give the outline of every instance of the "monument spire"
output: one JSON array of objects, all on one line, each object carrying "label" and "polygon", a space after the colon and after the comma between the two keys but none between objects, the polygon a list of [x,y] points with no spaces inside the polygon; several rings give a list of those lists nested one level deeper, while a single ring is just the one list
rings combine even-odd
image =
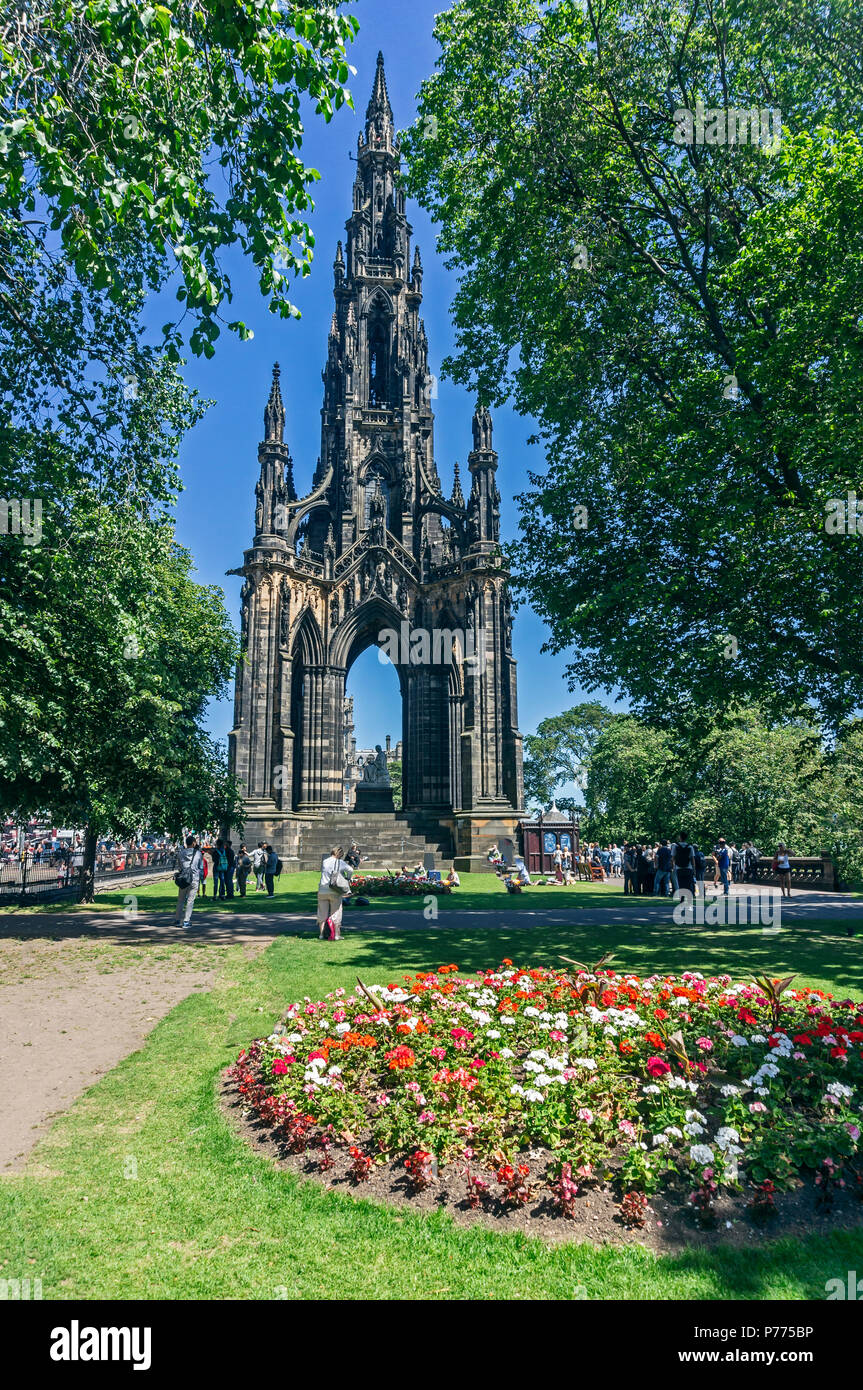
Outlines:
[{"label": "monument spire", "polygon": [[265,442],[271,442],[284,443],[285,412],[280,389],[280,364],[274,363],[270,393],[264,414],[264,424],[265,428],[264,437]]},{"label": "monument spire", "polygon": [[378,51],[376,71],[372,92],[366,113],[365,135],[368,144],[391,144],[394,131],[394,122],[393,113],[388,94],[384,64],[383,52]]}]

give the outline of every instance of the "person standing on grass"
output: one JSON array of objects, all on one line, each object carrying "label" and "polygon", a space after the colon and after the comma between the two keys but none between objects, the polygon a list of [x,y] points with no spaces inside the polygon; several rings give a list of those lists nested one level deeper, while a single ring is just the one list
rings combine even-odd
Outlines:
[{"label": "person standing on grass", "polygon": [[330,854],[323,860],[317,895],[317,922],[320,939],[324,939],[325,925],[331,920],[333,928],[333,935],[331,939],[338,940],[341,936],[343,901],[350,891],[350,880],[354,871],[351,865],[344,859],[342,846],[331,848]]},{"label": "person standing on grass", "polygon": [[223,840],[219,837],[212,852],[214,879],[213,892],[214,898],[224,899],[226,895],[226,886],[225,877],[228,863],[227,856]]},{"label": "person standing on grass", "polygon": [[225,842],[225,851],[227,863],[225,874],[226,897],[232,899],[234,895],[234,876],[236,860],[236,856],[230,838]]},{"label": "person standing on grass", "polygon": [[194,835],[188,835],[184,846],[178,849],[176,856],[177,871],[174,876],[178,889],[178,897],[175,922],[176,926],[183,929],[189,928],[200,881],[203,873],[203,856]]},{"label": "person standing on grass", "polygon": [[266,851],[264,842],[258,842],[257,848],[252,853],[251,860],[256,879],[256,891],[264,891],[265,885],[264,880],[266,860]]},{"label": "person standing on grass", "polygon": [[270,897],[274,896],[274,880],[278,870],[279,861],[278,856],[273,848],[270,844],[265,844],[264,849],[266,854],[264,878],[265,878],[267,895]]},{"label": "person standing on grass", "polygon": [[252,860],[248,853],[245,845],[241,843],[236,859],[236,882],[240,897],[246,897],[246,890],[247,880],[252,867]]}]

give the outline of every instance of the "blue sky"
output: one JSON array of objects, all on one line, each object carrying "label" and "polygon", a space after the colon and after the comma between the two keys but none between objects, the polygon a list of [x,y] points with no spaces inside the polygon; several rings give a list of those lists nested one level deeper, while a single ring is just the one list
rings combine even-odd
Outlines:
[{"label": "blue sky", "polygon": [[[316,208],[310,219],[317,243],[312,275],[294,283],[292,295],[303,319],[284,321],[268,313],[251,267],[239,256],[227,259],[234,284],[234,301],[227,316],[241,318],[254,330],[253,340],[242,344],[224,330],[211,361],[191,359],[183,371],[187,381],[214,404],[184,442],[180,462],[185,489],[177,506],[177,537],[194,555],[200,581],[222,585],[230,613],[238,615],[241,580],[224,574],[239,563],[252,538],[258,445],[273,362],[279,360],[286,413],[286,439],[293,457],[297,491],[308,490],[320,444],[321,375],[332,308],[332,260],[350,210],[354,167],[350,160],[371,90],[378,49],[384,50],[389,93],[398,129],[413,122],[419,85],[433,69],[438,50],[431,34],[439,0],[360,0],[350,8],[362,26],[348,58],[357,71],[350,83],[356,110],[342,109],[328,125],[310,113],[301,157],[323,176],[314,189]],[[517,611],[513,651],[519,663],[519,713],[522,732],[532,732],[543,717],[561,712],[583,696],[569,691],[564,676],[565,658],[539,653],[547,628],[525,605]],[[359,746],[400,737],[401,718],[396,673],[366,651],[349,674],[348,693],[353,694]],[[527,469],[542,467],[542,451],[526,443],[534,424],[507,409],[497,409],[494,416],[503,540],[517,534],[517,496],[526,484]],[[429,340],[431,367],[436,376],[453,340],[448,313],[455,282],[436,254],[434,229],[426,214],[413,202],[408,213],[424,260],[424,313]],[[463,389],[441,380],[435,408],[436,457],[445,493],[450,491],[454,460],[464,464],[471,445],[472,399]],[[212,703],[209,723],[213,734],[223,738],[231,726],[232,700]]]}]

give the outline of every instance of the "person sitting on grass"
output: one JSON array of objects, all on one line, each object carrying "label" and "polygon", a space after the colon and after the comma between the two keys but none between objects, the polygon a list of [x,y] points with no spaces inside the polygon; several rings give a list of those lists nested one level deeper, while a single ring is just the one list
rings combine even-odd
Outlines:
[{"label": "person sitting on grass", "polygon": [[487,859],[489,863],[498,864],[502,862],[503,857],[497,845],[493,843],[489,848],[487,855]]},{"label": "person sitting on grass", "polygon": [[456,870],[454,864],[450,869],[448,875],[444,881],[445,885],[451,888],[460,886],[460,878]]}]

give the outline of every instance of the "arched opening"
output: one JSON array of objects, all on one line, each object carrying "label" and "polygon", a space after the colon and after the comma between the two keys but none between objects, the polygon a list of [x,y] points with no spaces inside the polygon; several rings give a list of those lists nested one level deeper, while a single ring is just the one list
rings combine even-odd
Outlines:
[{"label": "arched opening", "polygon": [[364,763],[375,758],[378,745],[384,755],[396,811],[402,808],[403,698],[399,673],[383,649],[373,644],[360,652],[350,665],[346,679],[345,694],[344,758],[345,780],[344,802],[346,809],[352,809],[355,801],[356,787],[362,776]]},{"label": "arched opening", "polygon": [[389,347],[389,329],[388,324],[379,308],[370,321],[368,334],[369,352],[369,368],[368,372],[369,388],[368,402],[370,407],[382,407],[388,405]]}]

